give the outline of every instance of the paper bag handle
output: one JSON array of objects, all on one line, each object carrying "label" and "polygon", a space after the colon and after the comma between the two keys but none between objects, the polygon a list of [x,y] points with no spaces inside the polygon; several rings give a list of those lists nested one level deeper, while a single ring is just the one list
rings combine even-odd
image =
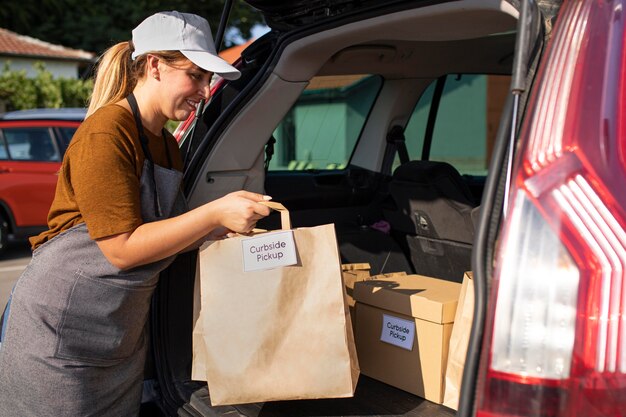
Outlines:
[{"label": "paper bag handle", "polygon": [[289,211],[280,203],[275,202],[271,201],[263,201],[259,203],[265,205],[274,210],[279,211],[281,216],[281,220],[282,230],[287,230],[291,229],[291,224],[290,220]]}]

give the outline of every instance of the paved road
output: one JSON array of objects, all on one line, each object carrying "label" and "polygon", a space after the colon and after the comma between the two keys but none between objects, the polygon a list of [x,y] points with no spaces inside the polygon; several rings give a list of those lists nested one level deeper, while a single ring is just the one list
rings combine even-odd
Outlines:
[{"label": "paved road", "polygon": [[4,307],[9,296],[11,290],[15,282],[26,266],[29,262],[31,257],[31,252],[27,243],[14,243],[7,249],[6,253],[0,254],[0,314]]}]

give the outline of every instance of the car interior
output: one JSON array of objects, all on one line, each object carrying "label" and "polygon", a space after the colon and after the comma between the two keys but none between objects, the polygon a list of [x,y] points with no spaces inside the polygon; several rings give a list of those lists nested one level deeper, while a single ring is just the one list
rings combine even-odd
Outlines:
[{"label": "car interior", "polygon": [[[209,102],[187,147],[194,151],[185,178],[189,203],[192,208],[241,188],[267,194],[289,209],[293,228],[334,223],[343,263],[370,263],[372,274],[405,271],[461,282],[464,272],[471,269],[472,242],[491,150],[511,72],[518,11],[505,1],[469,0],[394,11],[389,14],[330,21],[312,29],[291,32],[276,39],[271,32],[243,52],[242,78],[226,86]],[[154,315],[159,317],[154,351],[158,363],[169,364],[158,376],[166,395],[188,401],[182,408],[190,415],[222,415],[235,411],[243,415],[356,415],[377,406],[400,416],[453,416],[454,411],[361,376],[356,397],[348,400],[304,401],[211,408],[205,383],[190,380],[193,288],[196,270],[195,254],[182,255],[162,276]],[[321,107],[339,97],[352,103],[343,115],[355,123],[346,128],[351,136],[338,142],[333,134],[338,107]],[[286,131],[297,136],[304,127],[319,129],[307,153],[288,146]],[[271,215],[258,226],[270,230],[278,228],[280,217]],[[323,147],[329,152],[315,164],[316,152]],[[324,114],[315,122],[305,122],[305,115]],[[341,86],[331,92],[324,85]],[[359,412],[348,412],[355,403]]]},{"label": "car interior", "polygon": [[[438,238],[455,247],[448,250],[469,259],[472,236],[472,211],[480,202],[480,177],[462,178],[452,165],[429,161],[427,166],[414,160],[395,173],[383,172],[388,134],[394,126],[406,126],[422,93],[439,78],[447,74],[508,74],[511,68],[516,11],[507,3],[501,3],[502,9],[489,9],[495,2],[474,2],[478,10],[468,16],[467,11],[454,10],[459,7],[447,4],[381,16],[301,38],[289,44],[259,90],[224,128],[201,167],[189,192],[190,206],[196,206],[240,188],[267,193],[290,209],[294,226],[304,226],[333,222],[349,236],[370,218],[370,224],[383,219],[391,222],[393,231],[408,236],[417,258],[422,258],[419,247],[429,246],[427,239]],[[348,169],[301,172],[270,171],[266,176],[263,163],[267,141],[314,77],[374,73],[383,80],[351,156]],[[442,193],[441,200],[423,213],[421,221],[430,222],[430,227],[419,226],[419,219],[407,217],[420,194],[426,199],[425,194]],[[427,211],[442,212],[437,203],[450,208],[453,217],[462,226],[446,221],[447,231],[435,226]],[[376,207],[368,200],[380,200],[371,184],[391,179],[388,192],[395,209],[384,205],[385,199]],[[360,204],[346,200],[346,186],[354,194],[360,195]],[[443,275],[462,277],[457,268],[450,266],[452,271]],[[433,265],[420,271],[438,274],[437,266]],[[355,213],[356,206],[371,206],[362,213]],[[416,159],[432,159],[427,155],[411,155]],[[367,184],[352,186],[347,183],[360,181]],[[325,214],[315,208],[332,209]],[[469,142],[475,138],[454,138]],[[373,178],[377,173],[387,178]],[[402,238],[400,245],[410,245]],[[428,179],[433,183],[418,184]],[[422,181],[415,175],[421,171]],[[243,143],[247,152],[240,152]],[[470,111],[461,105],[460,111]],[[318,195],[322,201],[313,201]]]}]

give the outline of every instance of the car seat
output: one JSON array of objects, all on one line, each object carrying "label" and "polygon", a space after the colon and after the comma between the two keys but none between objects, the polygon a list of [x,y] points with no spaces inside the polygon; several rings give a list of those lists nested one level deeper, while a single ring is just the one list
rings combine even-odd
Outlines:
[{"label": "car seat", "polygon": [[471,254],[474,235],[474,221],[477,211],[477,205],[469,188],[464,182],[459,172],[451,165],[445,162],[425,161],[410,161],[399,166],[395,171],[389,184],[389,200],[383,212],[395,235],[401,240],[405,240],[416,273],[458,282],[462,281],[463,273],[471,269]]}]

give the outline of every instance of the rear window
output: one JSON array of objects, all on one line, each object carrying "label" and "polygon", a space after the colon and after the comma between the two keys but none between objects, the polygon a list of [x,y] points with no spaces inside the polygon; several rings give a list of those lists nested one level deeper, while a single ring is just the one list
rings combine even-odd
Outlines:
[{"label": "rear window", "polygon": [[273,134],[275,139],[274,154],[269,165],[269,170],[333,170],[345,168],[382,84],[381,77],[369,75],[346,75],[344,76],[320,76],[313,78],[294,105],[275,130]]}]

